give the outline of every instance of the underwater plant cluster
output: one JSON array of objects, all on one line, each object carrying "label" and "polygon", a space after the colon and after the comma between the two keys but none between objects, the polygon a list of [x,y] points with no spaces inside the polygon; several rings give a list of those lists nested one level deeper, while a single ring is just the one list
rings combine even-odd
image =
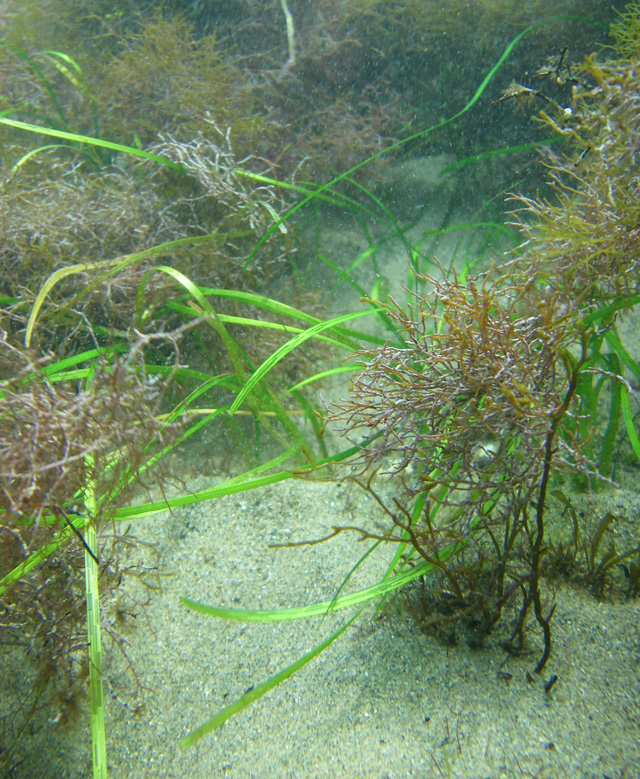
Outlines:
[{"label": "underwater plant cluster", "polygon": [[[438,632],[449,643],[462,631],[472,645],[480,645],[506,611],[508,628],[501,644],[511,652],[521,652],[530,610],[542,631],[544,650],[534,669],[541,672],[551,653],[551,622],[555,607],[552,591],[543,582],[542,573],[563,564],[602,590],[607,573],[624,564],[631,591],[638,592],[638,543],[620,552],[611,546],[594,565],[601,538],[582,547],[578,539],[585,533],[570,500],[558,485],[573,485],[574,491],[594,490],[610,480],[621,405],[637,397],[638,365],[620,340],[619,331],[639,300],[640,201],[637,176],[629,174],[637,168],[640,84],[636,58],[599,61],[591,57],[570,72],[570,107],[545,99],[555,110],[541,113],[541,120],[571,142],[560,155],[549,150],[546,165],[555,199],[516,198],[525,207],[516,215],[524,240],[506,263],[475,276],[417,274],[427,291],[412,293],[406,307],[392,301],[384,305],[401,342],[354,354],[363,368],[351,382],[350,396],[332,409],[331,418],[359,448],[357,477],[362,487],[376,495],[375,474],[393,475],[397,488],[391,501],[376,496],[395,525],[386,539],[407,547],[429,565],[430,572],[412,605],[422,626]],[[504,97],[529,99],[532,89],[513,83]],[[636,430],[627,415],[630,441],[638,454]],[[601,396],[606,385],[612,396],[608,408]],[[558,507],[571,528],[562,528]],[[362,447],[362,436],[374,443]]]},{"label": "underwater plant cluster", "polygon": [[[159,11],[146,3],[30,1],[9,3],[0,41],[1,218],[0,347],[0,644],[6,668],[0,712],[0,765],[10,773],[29,762],[28,738],[53,726],[91,721],[93,776],[107,777],[104,689],[131,711],[140,712],[144,693],[125,638],[160,579],[157,551],[135,541],[136,519],[300,476],[353,480],[384,509],[389,529],[358,534],[393,550],[387,579],[350,602],[360,604],[407,584],[407,605],[423,629],[479,647],[494,633],[508,653],[524,653],[536,632],[542,648],[533,670],[541,673],[553,652],[554,583],[561,576],[602,596],[636,597],[640,591],[640,547],[633,527],[624,546],[611,540],[615,518],[608,514],[588,526],[576,507],[579,498],[617,487],[619,477],[638,468],[637,410],[640,364],[626,329],[639,301],[640,187],[636,174],[640,120],[638,5],[631,5],[610,28],[614,47],[576,62],[556,46],[552,23],[536,31],[537,18],[555,4],[546,1],[465,3],[376,1],[168,3]],[[381,195],[394,161],[439,152],[451,157],[442,175],[478,218],[455,226],[449,207],[439,228],[414,238],[421,217],[396,215]],[[356,256],[333,258],[322,237],[327,215],[360,225],[368,245]],[[407,257],[406,303],[385,293],[383,248],[396,240]],[[347,628],[297,663],[182,741],[189,746],[303,666]],[[461,262],[439,260],[426,239],[456,231],[472,234]],[[342,283],[360,297],[349,312],[330,317],[326,297]],[[325,405],[315,386],[355,372],[343,399]],[[592,40],[577,18],[566,21],[572,55]],[[611,16],[597,3],[571,3],[598,25]],[[208,487],[192,487],[188,473],[191,461],[206,463]],[[109,670],[114,657],[128,668],[131,689],[121,689]],[[498,234],[514,247],[506,256],[493,250]],[[462,37],[470,39],[474,56],[459,57]],[[515,46],[526,32],[534,38],[525,54]],[[505,47],[515,25],[533,24]],[[500,121],[478,121],[478,107]],[[505,197],[520,210],[504,215]],[[344,606],[338,594],[324,612]],[[376,327],[355,329],[366,316]]]}]

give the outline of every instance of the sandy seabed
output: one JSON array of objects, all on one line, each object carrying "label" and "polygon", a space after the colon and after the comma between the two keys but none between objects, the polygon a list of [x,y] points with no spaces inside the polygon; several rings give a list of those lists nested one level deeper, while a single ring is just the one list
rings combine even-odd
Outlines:
[{"label": "sandy seabed", "polygon": [[[288,608],[330,599],[365,549],[354,534],[343,534],[327,543],[312,547],[269,549],[268,544],[319,537],[334,524],[361,523],[375,529],[384,520],[372,498],[350,484],[292,481],[180,510],[136,523],[137,537],[158,544],[162,557],[162,591],[124,635],[130,643],[129,654],[146,692],[144,709],[134,715],[116,696],[107,699],[109,771],[112,777],[196,779],[218,776],[239,779],[290,777],[402,778],[455,777],[462,779],[549,777],[632,779],[640,776],[640,601],[600,602],[581,589],[562,585],[553,622],[553,654],[542,676],[527,680],[541,649],[540,636],[528,633],[529,656],[508,657],[492,635],[483,649],[447,648],[419,630],[400,595],[376,619],[370,607],[344,635],[296,675],[192,747],[181,752],[177,743],[201,723],[320,643],[352,615],[348,610],[320,619],[272,624],[246,624],[215,619],[187,610],[179,601],[180,596],[235,608]],[[42,748],[14,772],[15,779],[91,776],[88,733],[42,733]],[[348,586],[349,592],[378,581],[391,554],[388,548],[360,569]],[[638,500],[627,491],[615,494],[620,510],[632,511]],[[553,674],[559,677],[551,692],[545,692],[545,683]],[[110,670],[115,683],[125,668]]]}]

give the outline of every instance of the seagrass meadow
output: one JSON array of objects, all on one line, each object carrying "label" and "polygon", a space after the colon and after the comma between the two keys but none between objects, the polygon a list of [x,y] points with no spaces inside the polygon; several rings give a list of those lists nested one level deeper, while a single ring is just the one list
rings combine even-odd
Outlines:
[{"label": "seagrass meadow", "polygon": [[639,3],[392,0],[230,0],[225,3],[4,0],[0,12],[0,777],[301,777],[640,777],[640,347],[637,336],[640,295],[640,7]]}]

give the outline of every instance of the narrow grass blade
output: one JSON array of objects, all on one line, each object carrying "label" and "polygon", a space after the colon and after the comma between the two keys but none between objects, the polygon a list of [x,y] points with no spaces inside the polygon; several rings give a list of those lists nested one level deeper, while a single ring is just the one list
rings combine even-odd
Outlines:
[{"label": "narrow grass blade", "polygon": [[[93,484],[87,483],[84,498],[87,515],[84,528],[85,550],[85,573],[89,668],[90,719],[91,723],[93,768],[93,779],[107,779],[107,768],[102,667],[101,629],[97,553],[97,540],[96,525],[93,517],[96,516],[97,508]],[[92,467],[91,457],[87,456],[90,471]]]},{"label": "narrow grass blade", "polygon": [[90,136],[59,130],[7,118],[0,116],[0,124],[33,133],[103,148],[152,161],[179,171],[184,172],[183,166],[168,159],[144,150]]},{"label": "narrow grass blade", "polygon": [[60,281],[69,276],[95,270],[106,269],[106,273],[97,280],[90,284],[80,293],[68,301],[65,307],[58,314],[62,313],[68,308],[73,307],[82,296],[87,294],[97,285],[108,278],[135,263],[148,258],[165,254],[181,247],[213,240],[214,236],[209,235],[177,239],[131,255],[127,255],[103,261],[80,263],[60,269],[49,276],[40,290],[32,307],[27,324],[25,335],[25,346],[29,348],[35,324],[41,309],[49,293]]},{"label": "narrow grass blade", "polygon": [[344,625],[312,650],[301,657],[285,669],[250,691],[206,722],[191,733],[178,744],[182,750],[194,744],[204,736],[214,731],[232,717],[252,704],[298,671],[326,649],[341,636],[361,613],[362,608]]},{"label": "narrow grass blade", "polygon": [[279,348],[263,362],[246,383],[230,408],[230,413],[234,414],[259,382],[285,357],[296,348],[311,338],[316,336],[325,330],[363,316],[371,315],[383,310],[378,308],[362,311],[349,313],[317,324],[297,335]]},{"label": "narrow grass blade", "polygon": [[631,356],[615,334],[611,331],[607,331],[605,334],[605,338],[611,347],[618,355],[624,363],[632,372],[637,379],[640,380],[640,367],[636,361]]},{"label": "narrow grass blade", "polygon": [[469,165],[498,156],[504,156],[544,148],[566,140],[565,138],[557,136],[540,141],[507,147],[502,147],[482,152],[466,158],[457,161],[445,167],[439,172],[438,177],[442,177],[450,173],[455,172]]},{"label": "narrow grass blade", "polygon": [[638,460],[640,461],[640,440],[636,431],[630,406],[629,397],[629,393],[626,385],[622,383],[621,400],[622,412],[626,427],[629,440]]},{"label": "narrow grass blade", "polygon": [[628,297],[617,299],[612,303],[591,313],[583,318],[582,322],[585,327],[593,323],[601,321],[610,321],[616,311],[628,308],[633,308],[636,304],[640,302],[640,293]]},{"label": "narrow grass blade", "polygon": [[298,620],[325,615],[332,612],[366,603],[380,596],[393,591],[409,583],[431,571],[434,566],[426,561],[422,561],[412,568],[369,587],[354,593],[334,599],[297,608],[270,610],[248,610],[232,609],[208,605],[182,596],[179,600],[186,606],[196,612],[222,619],[245,622],[274,622]]},{"label": "narrow grass blade", "polygon": [[[217,314],[218,321],[225,324],[238,325],[244,327],[252,327],[275,330],[288,334],[295,334],[305,332],[302,328],[281,323],[226,314]],[[170,301],[167,301],[167,308],[181,314],[191,316],[197,316],[197,312],[193,308]],[[338,347],[351,349],[340,341],[324,336],[317,336],[320,340]]]},{"label": "narrow grass blade", "polygon": [[285,395],[294,392],[311,383],[343,373],[351,373],[360,369],[359,365],[353,364],[355,365],[342,366],[326,370],[308,377],[285,391]]},{"label": "narrow grass blade", "polygon": [[15,174],[27,161],[37,154],[54,149],[61,148],[65,145],[62,144],[48,144],[50,145],[41,146],[31,150],[23,155],[17,162],[13,164],[9,171],[7,178],[9,178]]},{"label": "narrow grass blade", "polygon": [[0,46],[8,49],[26,62],[36,75],[49,95],[56,111],[65,128],[69,127],[64,113],[58,100],[54,90],[50,82],[45,75],[36,61],[21,49],[11,44],[3,38],[0,42]]},{"label": "narrow grass blade", "polygon": [[[607,426],[605,432],[602,443],[599,464],[601,473],[606,476],[610,474],[612,466],[614,449],[618,434],[620,420],[622,407],[622,383],[615,379],[609,379],[610,387],[610,401]],[[616,354],[610,354],[607,361],[611,371],[620,374],[620,363]],[[595,424],[593,426],[595,430]]]},{"label": "narrow grass blade", "polygon": [[[55,538],[55,540],[41,547],[0,580],[0,597],[20,580],[57,550],[61,546],[74,536],[73,531],[68,526],[59,531]],[[77,528],[82,525],[85,519],[81,519],[71,520]]]}]

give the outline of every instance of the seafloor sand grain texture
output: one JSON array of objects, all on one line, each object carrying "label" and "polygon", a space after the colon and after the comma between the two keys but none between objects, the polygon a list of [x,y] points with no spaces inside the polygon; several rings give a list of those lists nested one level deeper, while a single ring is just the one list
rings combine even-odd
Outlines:
[{"label": "seafloor sand grain texture", "polygon": [[[174,572],[148,610],[151,631],[142,622],[130,636],[132,656],[144,685],[150,688],[145,711],[135,717],[113,700],[109,707],[110,760],[113,777],[233,777],[237,779],[280,777],[458,777],[465,779],[508,777],[640,777],[640,641],[639,602],[599,603],[586,593],[564,585],[560,590],[554,624],[554,652],[542,679],[526,680],[536,656],[509,659],[492,638],[484,649],[446,648],[420,632],[404,609],[402,596],[375,620],[370,608],[342,638],[298,674],[192,748],[180,753],[176,742],[208,717],[312,648],[347,618],[345,611],[324,620],[252,625],[214,620],[191,612],[178,604],[179,595],[237,608],[274,608],[329,599],[365,548],[345,534],[326,544],[310,548],[269,550],[269,542],[317,537],[336,522],[376,524],[379,513],[371,500],[349,487],[321,483],[291,482],[148,521],[149,537],[160,541],[167,571]],[[379,556],[350,584],[350,588],[372,583],[384,570],[384,556]],[[549,694],[543,685],[554,673],[559,679]],[[529,634],[531,650],[539,652],[538,638]]]}]

